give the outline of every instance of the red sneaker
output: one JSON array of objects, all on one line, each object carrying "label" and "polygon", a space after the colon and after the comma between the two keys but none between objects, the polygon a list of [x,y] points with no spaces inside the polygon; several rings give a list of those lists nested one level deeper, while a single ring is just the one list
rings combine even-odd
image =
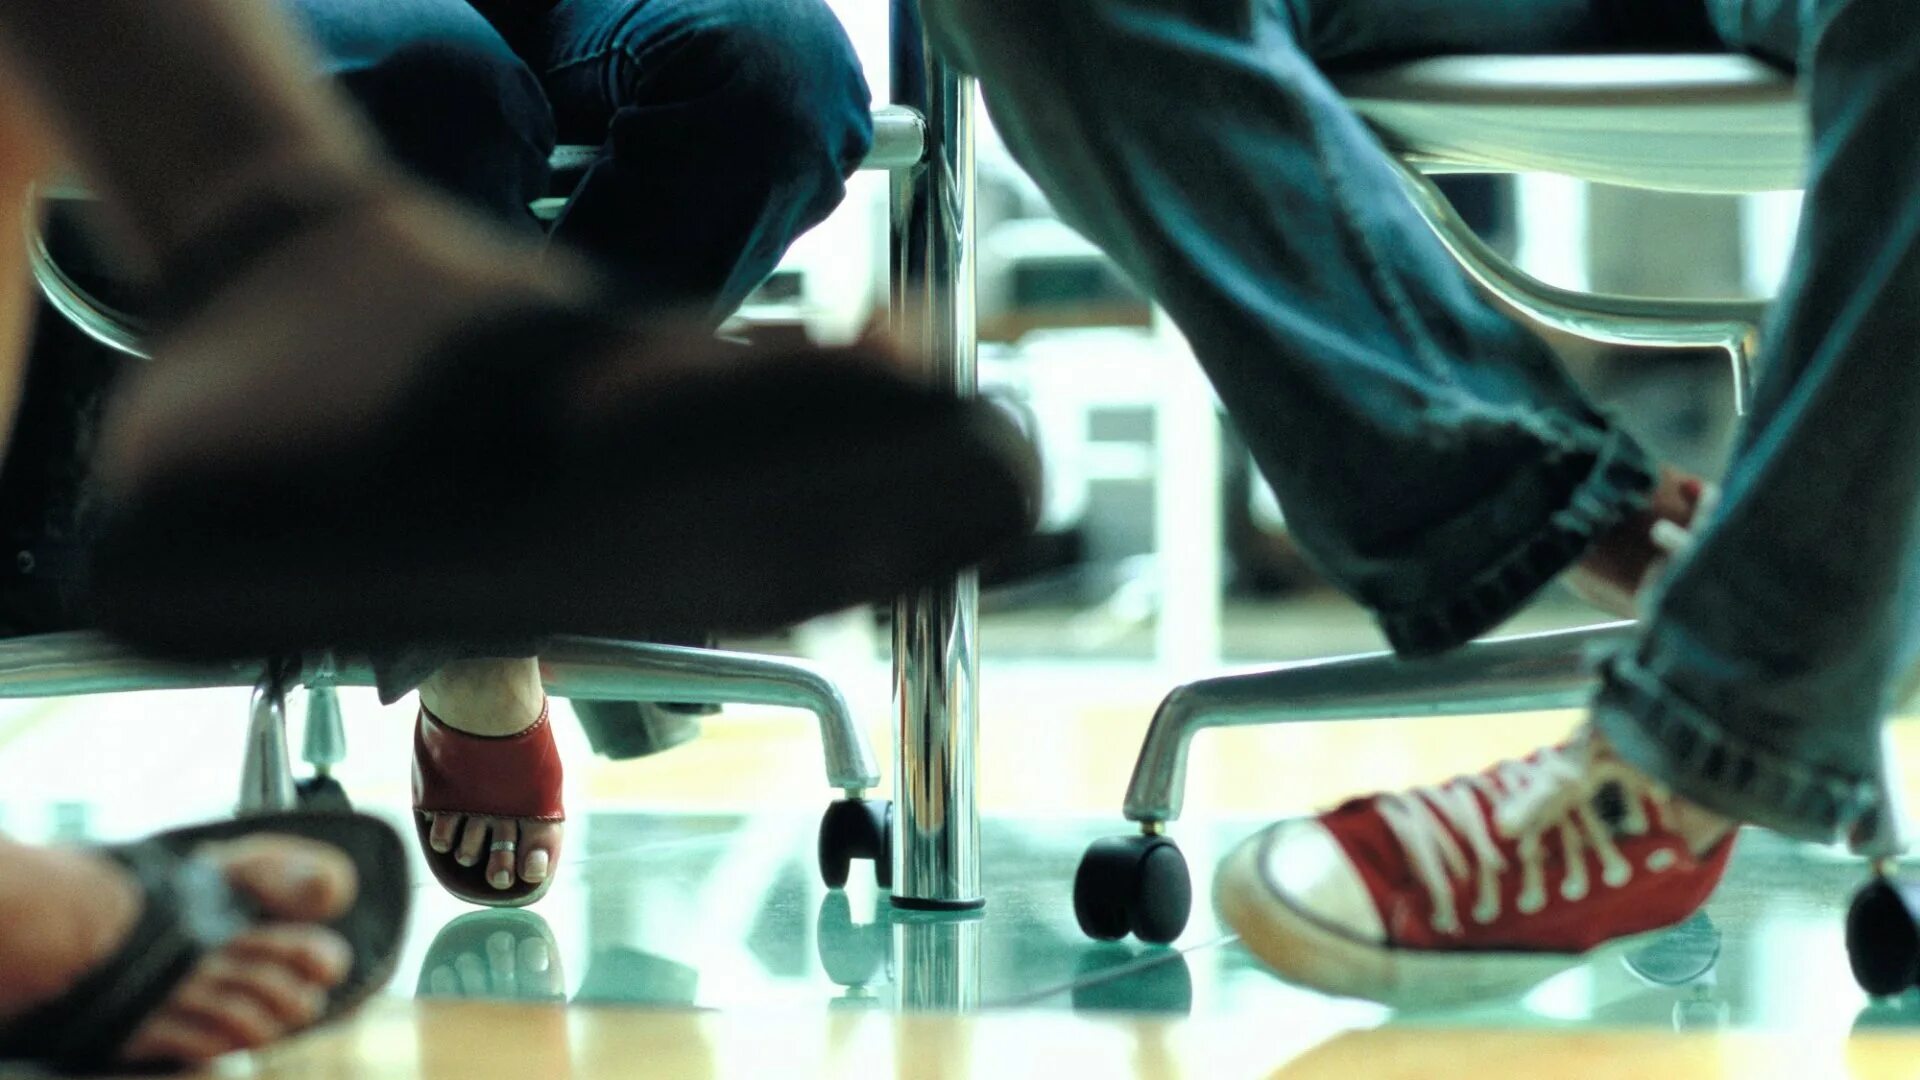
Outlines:
[{"label": "red sneaker", "polygon": [[1673,825],[1677,801],[1586,737],[1577,740],[1440,785],[1356,799],[1317,817],[1282,821],[1242,844],[1221,866],[1215,884],[1216,905],[1244,944],[1285,979],[1324,992],[1405,1006],[1443,1003],[1521,990],[1575,965],[1595,947],[1679,923],[1701,906],[1723,875],[1732,847],[1732,831],[1699,856]]},{"label": "red sneaker", "polygon": [[1692,547],[1698,528],[1712,517],[1718,503],[1719,489],[1700,479],[1671,469],[1663,469],[1660,485],[1654,493],[1652,506],[1597,541],[1584,559],[1569,569],[1563,579],[1575,594],[1599,610],[1627,619],[1643,617],[1654,585],[1664,576],[1670,564]]}]

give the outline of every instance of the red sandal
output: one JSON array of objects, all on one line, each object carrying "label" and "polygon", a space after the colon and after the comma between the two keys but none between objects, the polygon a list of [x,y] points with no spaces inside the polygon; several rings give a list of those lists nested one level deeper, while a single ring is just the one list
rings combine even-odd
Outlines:
[{"label": "red sandal", "polygon": [[553,867],[547,878],[534,885],[518,879],[507,889],[495,889],[486,879],[487,858],[470,867],[460,865],[452,852],[440,853],[431,848],[431,814],[444,813],[558,823],[565,819],[562,803],[563,768],[551,731],[546,703],[535,723],[518,734],[500,737],[476,736],[447,726],[422,706],[414,740],[414,801],[416,829],[429,871],[456,898],[487,907],[524,907],[545,895],[553,880]]}]

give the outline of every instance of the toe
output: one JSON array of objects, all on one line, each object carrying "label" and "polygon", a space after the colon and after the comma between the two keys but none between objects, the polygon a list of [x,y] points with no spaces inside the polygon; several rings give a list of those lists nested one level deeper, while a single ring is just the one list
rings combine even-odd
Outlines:
[{"label": "toe", "polygon": [[448,966],[442,966],[434,969],[428,977],[428,986],[433,996],[446,997],[460,996],[460,981],[454,970]]},{"label": "toe", "polygon": [[224,952],[238,961],[278,964],[299,978],[323,989],[331,989],[345,979],[351,969],[353,957],[351,948],[343,937],[327,928],[296,925],[268,925],[251,929],[237,936],[224,947]]},{"label": "toe", "polygon": [[204,1063],[236,1049],[222,1033],[186,1018],[169,1015],[156,1016],[140,1028],[128,1042],[122,1054],[122,1060],[131,1065],[192,1065]]},{"label": "toe", "polygon": [[462,993],[469,997],[479,998],[488,996],[490,992],[488,972],[484,961],[478,955],[471,953],[464,953],[455,959],[454,968],[460,980]]},{"label": "toe", "polygon": [[195,977],[180,988],[163,1012],[185,1018],[198,1026],[214,1031],[233,1050],[263,1047],[286,1035],[289,1030],[248,990],[238,985],[223,986]]},{"label": "toe", "polygon": [[549,877],[558,860],[563,829],[559,823],[531,822],[521,824],[520,835],[521,850],[520,879],[529,884],[539,884]]},{"label": "toe", "polygon": [[550,947],[545,940],[535,937],[519,942],[517,960],[522,988],[530,995],[551,995],[559,990],[559,971],[553,960]]},{"label": "toe", "polygon": [[286,1030],[299,1030],[317,1021],[325,1009],[327,996],[324,988],[304,978],[287,965],[260,959],[242,960],[222,951],[204,961],[193,977],[222,992],[248,995]]},{"label": "toe", "polygon": [[452,851],[463,816],[456,814],[437,813],[432,815],[432,820],[429,836],[429,845],[435,853],[445,854]]},{"label": "toe", "polygon": [[515,884],[515,868],[519,843],[519,834],[517,823],[511,819],[493,819],[490,831],[491,839],[489,843],[486,874],[489,885],[497,890],[507,890]]},{"label": "toe", "polygon": [[347,910],[357,890],[357,874],[350,857],[328,844],[291,836],[263,835],[205,847],[202,853],[224,864],[230,882],[258,902],[271,917],[302,922],[323,922],[338,917]]},{"label": "toe", "polygon": [[486,943],[486,952],[490,981],[496,992],[510,994],[517,990],[517,959],[513,936],[502,931],[490,935]]},{"label": "toe", "polygon": [[455,849],[455,859],[461,866],[472,867],[480,865],[485,855],[490,829],[490,819],[476,816],[466,818],[462,828],[459,841]]},{"label": "toe", "polygon": [[521,941],[518,948],[518,965],[523,970],[542,975],[548,973],[552,965],[550,949],[546,941],[538,936]]}]

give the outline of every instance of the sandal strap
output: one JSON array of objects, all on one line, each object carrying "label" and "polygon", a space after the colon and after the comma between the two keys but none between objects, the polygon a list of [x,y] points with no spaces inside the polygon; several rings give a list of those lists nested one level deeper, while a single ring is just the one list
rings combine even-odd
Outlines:
[{"label": "sandal strap", "polygon": [[97,1072],[111,1066],[130,1037],[204,958],[254,923],[257,911],[229,887],[219,866],[204,859],[179,857],[160,844],[149,842],[100,850],[132,874],[142,896],[142,912],[121,947],[59,998],[38,1007],[0,1029],[0,1061],[30,1061],[68,1072]]},{"label": "sandal strap", "polygon": [[422,705],[415,731],[414,766],[414,808],[419,811],[558,822],[565,818],[562,802],[563,768],[551,731],[549,699],[534,724],[516,735],[497,737],[476,736],[447,726]]}]

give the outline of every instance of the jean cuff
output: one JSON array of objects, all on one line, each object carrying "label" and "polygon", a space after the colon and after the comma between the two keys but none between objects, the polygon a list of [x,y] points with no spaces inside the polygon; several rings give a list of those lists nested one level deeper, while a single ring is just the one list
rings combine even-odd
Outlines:
[{"label": "jean cuff", "polygon": [[1756,730],[1779,730],[1779,719],[1755,713],[1741,718],[1712,718],[1658,676],[1633,654],[1620,654],[1603,663],[1601,687],[1592,711],[1592,723],[1622,760],[1669,787],[1675,794],[1718,815],[1817,843],[1836,842],[1877,809],[1884,797],[1879,776],[1851,775],[1800,760],[1735,734],[1727,720],[1741,719]]},{"label": "jean cuff", "polygon": [[1503,623],[1530,599],[1586,553],[1596,539],[1648,506],[1658,478],[1643,449],[1620,429],[1608,427],[1596,446],[1558,455],[1546,463],[1544,482],[1561,508],[1551,514],[1544,527],[1447,594],[1404,609],[1377,611],[1377,621],[1394,651],[1404,657],[1432,655],[1466,644]]}]

